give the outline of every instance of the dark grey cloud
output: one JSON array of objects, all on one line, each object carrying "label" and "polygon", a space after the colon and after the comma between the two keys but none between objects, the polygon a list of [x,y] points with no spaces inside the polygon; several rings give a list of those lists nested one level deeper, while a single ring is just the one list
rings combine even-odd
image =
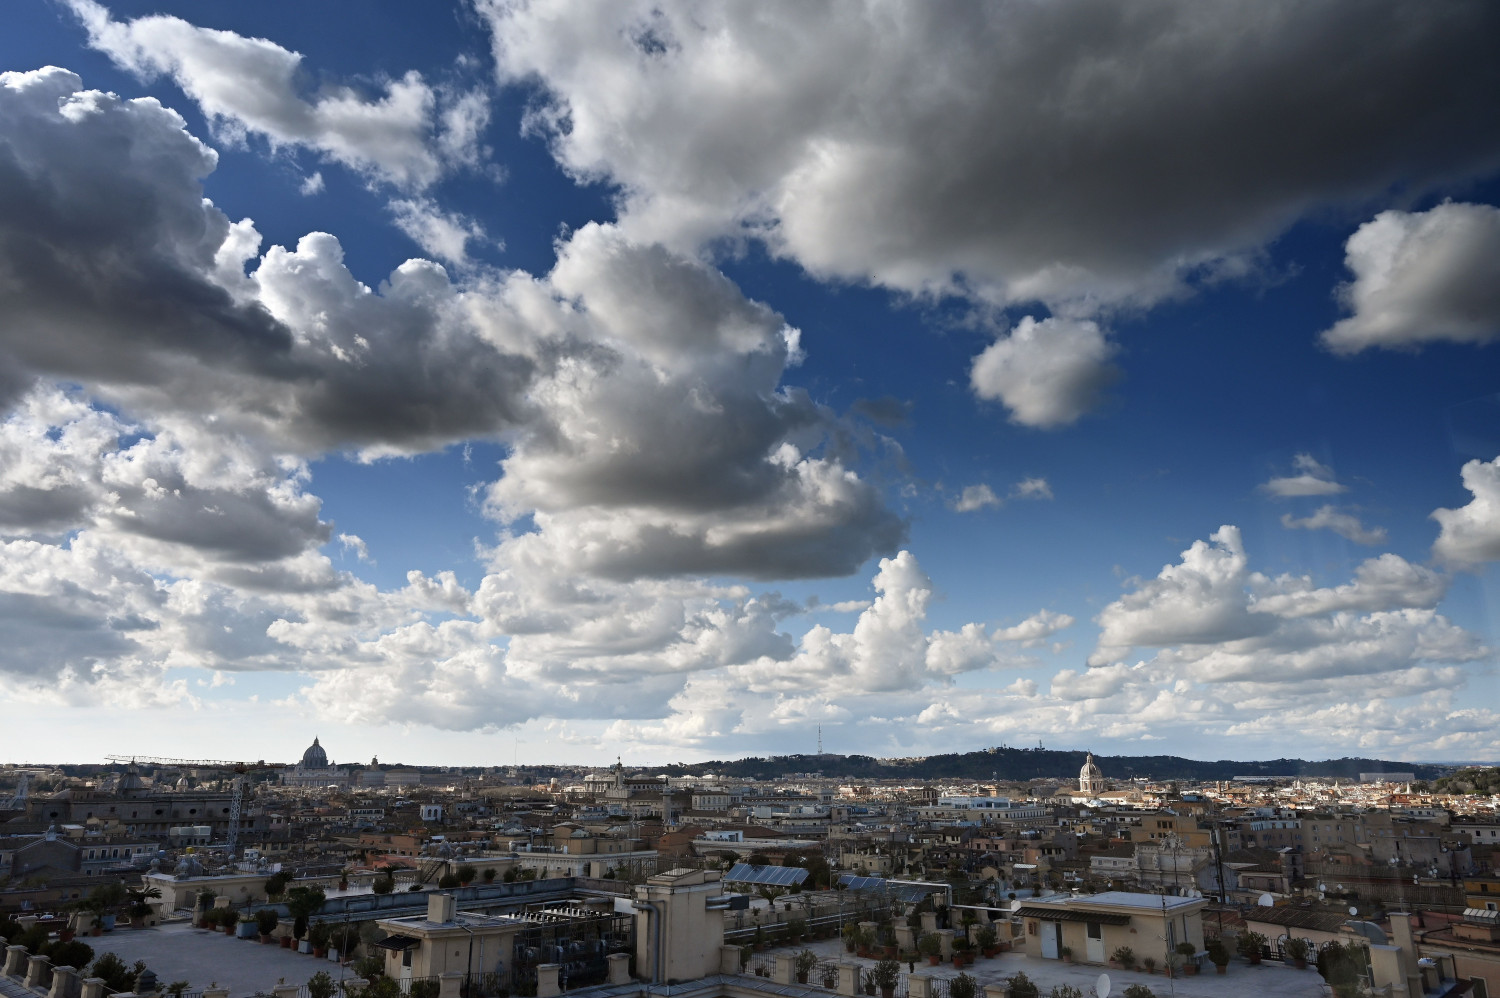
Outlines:
[{"label": "dark grey cloud", "polygon": [[[1395,184],[1412,191],[1494,169],[1500,156],[1500,62],[1494,58],[1500,8],[1483,0],[1198,3],[1193,0],[931,3],[886,7],[859,3],[718,5],[652,0],[612,4],[603,13],[588,3],[519,4],[484,0],[502,79],[538,82],[549,95],[532,124],[549,132],[558,159],[578,176],[609,179],[621,188],[626,232],[687,247],[749,232],[819,275],[874,281],[902,289],[960,289],[995,300],[1083,303],[1155,299],[1195,276],[1223,275],[1309,210],[1384,196]],[[641,48],[643,26],[662,44]]]},{"label": "dark grey cloud", "polygon": [[[213,169],[217,156],[185,131],[179,116],[148,98],[131,101],[83,89],[76,75],[54,68],[0,79],[0,351],[11,401],[37,376],[80,381],[147,412],[214,413],[236,429],[263,432],[284,449],[307,452],[353,447],[400,451],[425,450],[471,436],[495,435],[519,419],[534,362],[498,350],[464,322],[456,292],[436,264],[407,265],[377,295],[353,280],[332,237],[309,237],[297,251],[267,258],[281,263],[248,280],[240,269],[259,239],[203,201],[200,179]],[[319,331],[296,306],[315,302],[327,310]]]}]

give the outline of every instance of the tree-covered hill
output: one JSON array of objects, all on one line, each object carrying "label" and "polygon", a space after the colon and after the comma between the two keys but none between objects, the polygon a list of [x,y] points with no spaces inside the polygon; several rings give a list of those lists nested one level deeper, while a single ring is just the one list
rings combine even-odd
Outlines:
[{"label": "tree-covered hill", "polygon": [[[1085,752],[1025,748],[996,747],[962,754],[945,754],[909,759],[880,759],[863,755],[807,754],[671,765],[657,770],[675,775],[709,772],[732,778],[776,779],[799,773],[820,773],[826,777],[856,779],[934,780],[941,779],[1022,781],[1047,778],[1074,779],[1085,760]],[[1412,772],[1420,779],[1436,779],[1453,767],[1358,758],[1312,761],[1286,758],[1256,761],[1205,761],[1160,754],[1156,756],[1095,756],[1106,778],[1200,781],[1227,780],[1240,776],[1284,776],[1357,778],[1361,772]]]}]

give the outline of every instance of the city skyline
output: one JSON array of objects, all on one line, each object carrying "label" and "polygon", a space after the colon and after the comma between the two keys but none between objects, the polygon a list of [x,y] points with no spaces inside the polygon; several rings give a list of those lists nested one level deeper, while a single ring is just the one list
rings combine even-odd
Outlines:
[{"label": "city skyline", "polygon": [[13,713],[0,761],[119,753],[167,756],[249,758],[320,735],[339,759],[382,757],[426,765],[570,764],[622,755],[636,765],[814,752],[902,757],[1037,743],[1112,756],[1492,761],[1500,730],[1495,621],[1500,610],[1500,120],[1496,9],[1481,3],[1190,4],[767,5],[470,1],[437,8],[331,2],[309,11],[219,3],[26,0],[7,11],[0,39],[0,646],[0,685]]}]

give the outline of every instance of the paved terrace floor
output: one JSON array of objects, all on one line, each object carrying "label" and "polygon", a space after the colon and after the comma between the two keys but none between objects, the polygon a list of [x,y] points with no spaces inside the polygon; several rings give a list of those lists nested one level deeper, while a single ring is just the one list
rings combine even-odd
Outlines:
[{"label": "paved terrace floor", "polygon": [[[1232,961],[1224,975],[1218,975],[1210,964],[1207,974],[1175,978],[1090,965],[1035,958],[1009,952],[991,959],[979,958],[963,971],[955,970],[950,962],[934,967],[918,961],[916,968],[918,973],[946,980],[961,972],[970,974],[982,986],[998,984],[1018,971],[1024,971],[1045,996],[1057,984],[1071,984],[1087,995],[1102,972],[1110,975],[1111,995],[1117,998],[1131,983],[1145,983],[1157,996],[1181,998],[1316,998],[1325,994],[1322,977],[1313,969],[1299,970],[1280,964],[1263,963],[1254,967],[1239,958]],[[822,961],[848,960],[861,965],[861,972],[872,967],[876,961],[847,954],[839,940],[824,940],[807,944]],[[803,947],[782,947],[756,954],[754,960],[796,952]],[[908,964],[902,964],[902,974],[908,973]]]},{"label": "paved terrace floor", "polygon": [[351,968],[291,950],[194,928],[188,923],[182,922],[142,929],[120,928],[98,937],[79,937],[99,955],[109,952],[117,954],[128,966],[141,959],[156,974],[162,985],[186,979],[193,991],[215,984],[230,989],[230,998],[238,998],[259,993],[269,994],[279,980],[300,986],[321,969],[326,971],[336,980],[353,975]]}]

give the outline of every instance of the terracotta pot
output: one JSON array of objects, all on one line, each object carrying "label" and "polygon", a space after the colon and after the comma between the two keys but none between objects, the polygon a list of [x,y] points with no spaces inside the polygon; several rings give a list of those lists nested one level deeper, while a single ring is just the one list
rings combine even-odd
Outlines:
[{"label": "terracotta pot", "polygon": [[939,965],[940,961],[940,956],[929,956],[928,958],[930,966],[935,966]]},{"label": "terracotta pot", "polygon": [[1227,965],[1221,964],[1216,964],[1216,970],[1217,974],[1224,975],[1227,971]]},{"label": "terracotta pot", "polygon": [[291,936],[284,936],[280,938],[280,944],[281,948],[291,948],[293,940]]},{"label": "terracotta pot", "polygon": [[799,972],[795,975],[798,983],[806,984],[808,980],[808,973],[804,972]]},{"label": "terracotta pot", "polygon": [[1296,969],[1301,970],[1306,969],[1308,964],[1306,959],[1294,959],[1293,964]]},{"label": "terracotta pot", "polygon": [[315,947],[313,949],[313,955],[317,958],[325,958],[327,954],[327,951],[326,947],[321,948]]},{"label": "terracotta pot", "polygon": [[272,943],[274,938],[271,934],[261,933],[259,936],[260,941],[263,945]]},{"label": "terracotta pot", "polygon": [[895,987],[885,987],[881,989],[882,998],[893,998]]}]

